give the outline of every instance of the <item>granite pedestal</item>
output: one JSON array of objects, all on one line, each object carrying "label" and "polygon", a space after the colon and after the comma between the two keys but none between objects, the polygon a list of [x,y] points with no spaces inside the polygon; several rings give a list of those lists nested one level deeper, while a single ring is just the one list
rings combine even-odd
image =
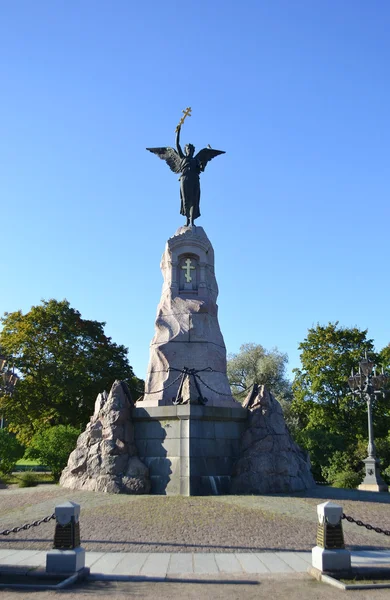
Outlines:
[{"label": "granite pedestal", "polygon": [[231,469],[238,457],[240,438],[247,425],[247,410],[241,407],[217,407],[186,404],[174,406],[136,407],[132,413],[135,429],[135,441],[141,461],[148,466],[153,494],[180,495],[208,495],[229,493]]},{"label": "granite pedestal", "polygon": [[[180,386],[181,371],[186,368],[196,370],[198,384],[202,395],[207,398],[207,407],[234,407],[239,405],[232,396],[227,374],[226,349],[218,320],[218,308],[217,304],[218,290],[214,267],[214,252],[211,243],[202,227],[180,227],[172,237],[168,239],[161,261],[161,269],[164,281],[155,323],[155,333],[150,346],[150,358],[145,383],[145,390],[142,402],[143,407],[172,406]],[[196,402],[199,391],[192,385],[185,385],[182,391],[182,401],[190,403]]]}]

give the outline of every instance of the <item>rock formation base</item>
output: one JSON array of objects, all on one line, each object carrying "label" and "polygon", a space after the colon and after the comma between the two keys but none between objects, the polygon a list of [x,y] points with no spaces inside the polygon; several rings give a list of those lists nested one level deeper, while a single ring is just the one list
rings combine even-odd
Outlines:
[{"label": "rock formation base", "polygon": [[109,394],[105,392],[99,394],[96,401],[94,414],[85,430],[78,438],[76,449],[70,454],[67,467],[63,470],[60,480],[60,485],[66,488],[113,493],[136,494],[148,494],[151,487],[148,468],[139,459],[137,449],[134,442],[134,427],[131,416],[133,404],[127,385],[123,382],[115,381]]},{"label": "rock formation base", "polygon": [[248,426],[241,439],[240,457],[233,467],[231,482],[231,494],[259,494],[296,492],[314,487],[316,485],[311,472],[310,460],[307,453],[300,448],[293,440],[285,423],[282,408],[275,398],[262,386],[254,386],[243,405],[248,409]]}]

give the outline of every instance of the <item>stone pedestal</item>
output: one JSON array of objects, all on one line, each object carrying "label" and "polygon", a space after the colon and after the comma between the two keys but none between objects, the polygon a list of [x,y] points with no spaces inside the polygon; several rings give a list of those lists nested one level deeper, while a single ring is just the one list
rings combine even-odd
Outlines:
[{"label": "stone pedestal", "polygon": [[232,396],[226,372],[226,347],[219,327],[217,301],[218,289],[214,271],[214,250],[202,227],[179,227],[167,242],[161,263],[164,282],[155,325],[155,334],[150,347],[150,357],[143,399],[138,401],[132,413],[135,433],[135,441],[141,460],[148,466],[153,494],[207,495],[228,493],[230,489],[230,477],[233,464],[238,457],[240,437],[246,425],[247,411]]},{"label": "stone pedestal", "polygon": [[[180,227],[167,242],[161,263],[161,268],[164,280],[163,287],[155,324],[155,334],[150,346],[150,359],[145,382],[145,392],[142,403],[143,407],[162,406],[172,406],[180,386],[181,370],[185,368],[198,370],[197,382],[202,396],[207,397],[207,407],[234,407],[240,405],[232,397],[226,374],[226,349],[219,326],[217,313],[218,309],[217,304],[218,288],[214,271],[214,253],[211,243],[202,227]],[[194,380],[191,376],[183,387],[183,403],[198,403],[199,392],[194,384]]]},{"label": "stone pedestal", "polygon": [[343,573],[349,572],[351,568],[351,554],[349,550],[345,549],[342,521],[343,510],[341,506],[331,502],[327,502],[317,505],[317,514],[318,518],[317,533],[317,546],[312,549],[312,567],[322,572]]},{"label": "stone pedestal", "polygon": [[141,460],[148,466],[152,488],[151,492],[155,494],[180,495],[208,495],[228,493],[230,488],[230,476],[233,463],[238,459],[240,437],[246,426],[247,410],[238,405],[233,407],[218,407],[198,406],[189,404],[174,406],[161,406],[141,408],[142,402],[133,412],[132,416],[135,427],[135,440]]},{"label": "stone pedestal", "polygon": [[349,550],[343,549],[337,549],[329,550],[317,546],[312,549],[312,566],[322,572],[330,572],[334,573],[339,572],[345,572],[351,570],[351,554]]},{"label": "stone pedestal", "polygon": [[82,570],[85,566],[85,550],[80,547],[69,550],[57,550],[55,549],[47,552],[46,559],[46,573],[75,573]]},{"label": "stone pedestal", "polygon": [[48,552],[46,556],[46,573],[76,573],[82,571],[85,567],[85,550],[80,545],[80,527],[79,523],[80,511],[80,505],[73,502],[66,502],[55,507],[56,526],[54,538],[54,549]]},{"label": "stone pedestal", "polygon": [[389,488],[382,478],[380,474],[379,467],[379,462],[374,456],[369,456],[363,461],[365,464],[365,477],[362,483],[358,487],[359,490],[367,491],[380,492],[388,492]]}]

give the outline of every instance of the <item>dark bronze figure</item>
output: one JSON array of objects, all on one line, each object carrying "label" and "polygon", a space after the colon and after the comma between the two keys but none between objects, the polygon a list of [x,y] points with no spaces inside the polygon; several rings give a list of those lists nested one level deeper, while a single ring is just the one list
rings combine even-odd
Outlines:
[{"label": "dark bronze figure", "polygon": [[200,216],[200,173],[204,171],[208,162],[225,151],[215,150],[210,147],[205,148],[200,151],[194,157],[195,147],[191,144],[187,144],[184,148],[184,154],[180,145],[180,135],[181,127],[186,116],[190,116],[191,109],[187,108],[179,124],[176,129],[176,149],[169,147],[148,148],[146,149],[155,154],[161,159],[165,160],[168,165],[173,172],[181,174],[179,179],[180,183],[180,191],[181,203],[180,214],[186,216],[186,226],[194,225],[194,220]]}]

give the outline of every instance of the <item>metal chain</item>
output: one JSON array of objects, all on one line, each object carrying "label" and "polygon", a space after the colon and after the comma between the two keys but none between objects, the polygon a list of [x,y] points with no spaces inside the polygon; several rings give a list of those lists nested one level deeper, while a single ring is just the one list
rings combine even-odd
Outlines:
[{"label": "metal chain", "polygon": [[53,513],[53,514],[42,519],[34,521],[33,523],[29,524],[25,524],[20,527],[15,527],[10,529],[6,529],[2,531],[0,531],[0,535],[4,535],[7,536],[12,533],[17,533],[21,531],[30,529],[31,527],[35,527],[40,525],[43,523],[47,523],[53,519],[55,519],[55,513]]},{"label": "metal chain", "polygon": [[141,391],[142,390],[136,390],[137,393],[144,394],[144,395],[151,394],[155,394],[160,393],[164,391],[176,383],[181,377],[181,371],[179,375],[179,376],[167,386],[161,389],[156,391],[146,392],[145,390]]},{"label": "metal chain", "polygon": [[[244,394],[246,393],[253,388],[254,384],[253,383],[246,388],[240,391],[235,392],[237,396],[238,395]],[[234,383],[233,386],[235,385]]]},{"label": "metal chain", "polygon": [[202,380],[202,379],[197,373],[196,376],[203,385],[207,388],[214,393],[218,394],[218,395],[230,397],[232,396],[232,393],[228,394],[221,392],[217,391],[212,388]]},{"label": "metal chain", "polygon": [[346,519],[349,523],[354,523],[361,527],[365,527],[366,529],[371,531],[372,530],[376,532],[377,533],[382,533],[387,536],[390,536],[390,530],[384,530],[379,527],[375,527],[369,524],[365,524],[360,520],[356,520],[352,517],[350,516],[346,516],[343,512],[342,517],[342,519]]},{"label": "metal chain", "polygon": [[[231,397],[233,393],[224,393],[216,390],[212,388],[207,384],[203,381],[199,375],[200,372],[215,372],[213,368],[208,367],[201,370],[197,370],[194,374],[202,384],[212,392],[222,396]],[[167,386],[159,390],[155,391],[147,392],[144,390],[140,390],[136,389],[135,391],[140,394],[144,394],[144,395],[161,393],[179,381],[182,375],[185,371],[180,369],[170,368],[169,371],[174,371],[179,372],[179,376]],[[249,387],[237,393],[239,394],[243,394],[249,391],[253,387],[250,385]]]}]

